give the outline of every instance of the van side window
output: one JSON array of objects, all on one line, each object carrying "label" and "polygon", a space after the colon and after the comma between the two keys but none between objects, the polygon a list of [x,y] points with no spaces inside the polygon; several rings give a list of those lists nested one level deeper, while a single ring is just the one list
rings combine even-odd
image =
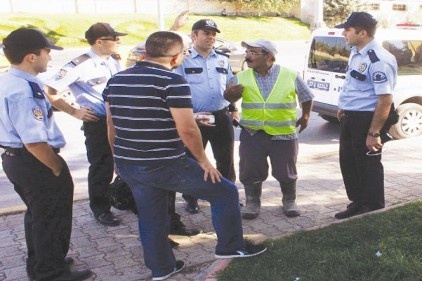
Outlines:
[{"label": "van side window", "polygon": [[317,36],[313,38],[310,51],[308,58],[308,68],[333,72],[340,73],[346,73],[347,64],[350,52],[350,48],[345,42],[344,38],[320,36]]},{"label": "van side window", "polygon": [[398,64],[398,75],[422,75],[422,41],[410,40],[409,41],[403,40],[387,40],[382,43],[383,47],[395,56]]}]

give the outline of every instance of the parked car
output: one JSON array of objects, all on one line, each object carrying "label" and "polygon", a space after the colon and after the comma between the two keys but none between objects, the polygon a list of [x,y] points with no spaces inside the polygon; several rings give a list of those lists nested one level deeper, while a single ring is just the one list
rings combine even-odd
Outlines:
[{"label": "parked car", "polygon": [[[383,47],[395,56],[398,64],[398,77],[393,99],[399,115],[399,121],[390,129],[390,133],[395,139],[399,139],[422,135],[422,29],[412,29],[403,29],[377,30],[376,39],[381,43]],[[338,122],[336,115],[339,95],[343,86],[351,47],[347,45],[341,29],[317,29],[312,34],[307,50],[303,75],[305,80],[315,96],[313,110],[318,113],[323,119],[333,122]]]},{"label": "parked car", "polygon": [[[239,45],[230,42],[223,39],[217,38],[214,47],[215,50],[219,51],[228,55],[230,60],[231,67],[233,72],[236,73],[247,68],[247,65],[245,61],[245,49]],[[145,54],[144,44],[140,43],[132,49],[129,52],[126,62],[126,67],[130,67],[134,65],[138,61],[142,60]]]}]

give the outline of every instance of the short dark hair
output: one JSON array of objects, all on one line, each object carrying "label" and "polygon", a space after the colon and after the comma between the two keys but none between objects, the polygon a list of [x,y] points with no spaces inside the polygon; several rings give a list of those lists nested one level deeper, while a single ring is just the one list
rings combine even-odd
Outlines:
[{"label": "short dark hair", "polygon": [[183,40],[181,36],[173,32],[167,31],[159,31],[151,34],[147,39],[145,44],[145,48],[147,56],[154,58],[156,58],[177,55],[175,54],[168,53],[176,46],[180,46],[182,52],[183,48]]},{"label": "short dark hair", "polygon": [[13,64],[18,64],[22,63],[23,60],[26,55],[30,54],[34,54],[38,56],[41,54],[41,49],[29,50],[17,49],[5,48],[3,51],[5,56],[10,63]]},{"label": "short dark hair", "polygon": [[357,25],[357,26],[353,27],[355,28],[355,32],[356,34],[363,30],[365,30],[367,33],[368,37],[374,38],[376,31],[376,26],[365,27]]}]

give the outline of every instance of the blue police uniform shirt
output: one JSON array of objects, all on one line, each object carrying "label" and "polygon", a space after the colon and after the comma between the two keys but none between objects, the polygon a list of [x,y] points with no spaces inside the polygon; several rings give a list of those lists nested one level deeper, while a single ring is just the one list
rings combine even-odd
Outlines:
[{"label": "blue police uniform shirt", "polygon": [[[397,75],[397,63],[395,57],[374,40],[373,40],[358,52],[354,46],[350,55],[346,79],[340,95],[338,104],[340,109],[354,111],[375,111],[376,105],[378,101],[378,96],[385,94],[392,94],[396,83]],[[375,62],[371,62],[371,52],[373,51],[372,57],[376,56],[379,60]]]},{"label": "blue police uniform shirt", "polygon": [[52,107],[45,95],[42,82],[35,77],[21,70],[11,67],[8,72],[0,76],[0,145],[15,148],[21,148],[26,144],[44,142],[55,148],[60,148],[64,147],[66,142],[60,130],[54,120],[53,111]]},{"label": "blue police uniform shirt", "polygon": [[194,112],[213,112],[221,110],[228,106],[229,102],[223,98],[223,94],[229,81],[232,79],[233,75],[229,62],[229,58],[212,50],[211,51],[207,58],[202,57],[192,46],[190,56],[184,59],[183,64],[174,70],[184,77],[188,81],[191,91]]},{"label": "blue police uniform shirt", "polygon": [[105,104],[102,95],[103,90],[106,86],[106,82],[115,74],[121,70],[120,62],[110,56],[106,59],[101,58],[90,49],[86,54],[90,57],[78,64],[73,61],[67,64],[53,77],[45,81],[45,84],[59,91],[69,88],[75,97],[77,104],[82,107],[88,107],[94,110],[98,116],[106,116]]}]

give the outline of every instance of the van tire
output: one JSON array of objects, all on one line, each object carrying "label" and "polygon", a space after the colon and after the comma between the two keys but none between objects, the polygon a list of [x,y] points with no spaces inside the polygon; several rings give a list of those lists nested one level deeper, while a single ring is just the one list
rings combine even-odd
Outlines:
[{"label": "van tire", "polygon": [[414,103],[408,103],[398,106],[397,111],[399,115],[399,119],[397,123],[391,127],[389,133],[396,139],[401,139],[413,137],[420,136],[422,135],[422,106],[418,104]]},{"label": "van tire", "polygon": [[339,123],[339,120],[335,117],[329,115],[319,114],[320,117],[325,120],[331,123]]}]

